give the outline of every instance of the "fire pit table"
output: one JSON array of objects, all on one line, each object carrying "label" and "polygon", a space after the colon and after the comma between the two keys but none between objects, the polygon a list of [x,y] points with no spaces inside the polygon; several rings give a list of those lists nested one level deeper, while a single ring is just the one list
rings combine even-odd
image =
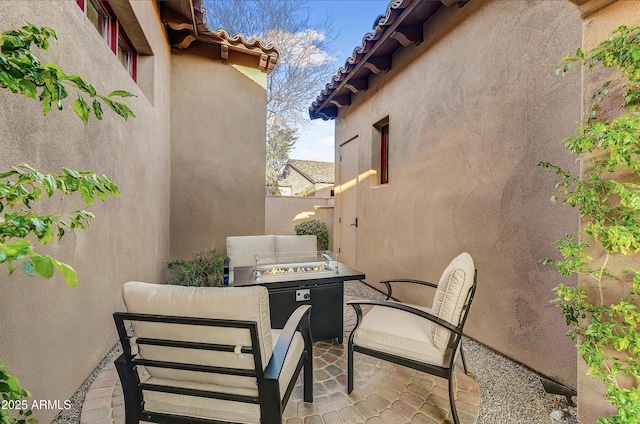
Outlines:
[{"label": "fire pit table", "polygon": [[271,255],[256,256],[255,266],[235,267],[233,286],[238,287],[261,285],[268,289],[270,305],[271,320],[273,328],[282,328],[290,315],[300,305],[307,304],[312,305],[311,316],[311,332],[313,341],[338,338],[338,343],[343,343],[343,305],[344,281],[359,280],[366,278],[363,273],[338,262],[336,257],[332,252],[320,252]]}]

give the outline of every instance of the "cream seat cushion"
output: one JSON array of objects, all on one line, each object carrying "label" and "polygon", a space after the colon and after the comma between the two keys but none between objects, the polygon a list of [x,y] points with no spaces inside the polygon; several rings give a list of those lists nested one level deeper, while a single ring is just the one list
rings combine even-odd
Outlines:
[{"label": "cream seat cushion", "polygon": [[[403,311],[381,306],[374,306],[363,318],[361,324],[356,331],[354,337],[354,343],[359,346],[365,347],[418,361],[446,367],[450,361],[451,349],[441,350],[434,345],[433,334],[433,323],[419,316]],[[432,313],[430,308],[411,305],[428,313]]]},{"label": "cream seat cushion", "polygon": [[[145,410],[187,416],[194,416],[206,419],[215,419],[238,423],[260,423],[260,405],[246,404],[216,399],[212,399],[150,391],[143,391],[145,402]],[[287,354],[279,381],[281,398],[284,396],[286,389],[294,374],[298,363],[304,351],[304,341],[300,333],[296,332]],[[158,378],[151,377],[146,383],[165,385],[253,396],[258,396],[257,387],[249,388],[242,388]],[[272,340],[277,340],[282,330],[272,329]]]},{"label": "cream seat cushion", "polygon": [[[448,366],[451,356],[452,350],[449,346],[452,332],[424,318],[399,310],[375,305],[364,317],[354,336],[354,344],[388,353],[444,367]],[[408,305],[436,316],[456,326],[459,324],[462,310],[474,280],[475,268],[472,257],[464,251],[451,261],[441,276],[431,308],[414,305]]]}]

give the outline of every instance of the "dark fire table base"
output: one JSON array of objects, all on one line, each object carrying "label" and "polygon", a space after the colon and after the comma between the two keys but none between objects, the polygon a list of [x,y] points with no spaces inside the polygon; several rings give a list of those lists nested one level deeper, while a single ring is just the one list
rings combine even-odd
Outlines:
[{"label": "dark fire table base", "polygon": [[[252,266],[234,268],[234,287],[242,287],[258,285],[263,285],[268,289],[269,293],[271,321],[273,328],[282,328],[291,314],[298,306],[307,304],[312,306],[311,315],[311,333],[314,341],[337,338],[339,343],[343,343],[343,303],[344,281],[361,280],[365,278],[365,274],[339,263],[338,272],[295,273],[265,276],[255,279]],[[308,296],[304,295],[308,289]]]}]

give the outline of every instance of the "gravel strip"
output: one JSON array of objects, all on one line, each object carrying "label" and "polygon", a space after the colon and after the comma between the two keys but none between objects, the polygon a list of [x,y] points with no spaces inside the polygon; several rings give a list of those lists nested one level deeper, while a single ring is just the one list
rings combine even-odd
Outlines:
[{"label": "gravel strip", "polygon": [[[577,423],[575,408],[568,405],[565,397],[546,393],[540,381],[541,375],[491,350],[474,340],[466,338],[462,342],[467,361],[471,364],[480,392],[480,406],[477,424],[494,424],[503,423],[508,424]],[[551,419],[550,414],[555,410],[562,411],[563,419],[559,420]]]},{"label": "gravel strip", "polygon": [[62,410],[58,416],[50,424],[80,424],[80,418],[85,397],[95,379],[105,367],[107,365],[115,360],[122,353],[122,349],[119,341],[102,360],[90,375],[71,398],[71,408],[66,410]]}]

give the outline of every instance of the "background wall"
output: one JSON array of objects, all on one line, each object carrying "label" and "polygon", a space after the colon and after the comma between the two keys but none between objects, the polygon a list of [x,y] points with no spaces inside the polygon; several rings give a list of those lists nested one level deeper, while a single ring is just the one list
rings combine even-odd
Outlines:
[{"label": "background wall", "polygon": [[264,202],[266,118],[266,92],[264,88],[231,65],[210,58],[220,56],[213,48],[193,46],[188,53],[176,51],[172,57],[172,86],[171,207],[171,255],[186,258],[194,251],[212,247],[223,251],[226,247],[226,236],[264,234]]},{"label": "background wall", "polygon": [[[492,348],[566,385],[576,386],[576,361],[573,343],[565,334],[567,329],[557,309],[549,303],[559,278],[554,270],[538,264],[540,258],[557,257],[552,242],[577,228],[578,214],[549,200],[555,181],[552,175],[536,165],[545,159],[574,170],[578,167],[564,151],[562,139],[573,134],[580,116],[580,75],[576,73],[563,78],[554,76],[554,63],[581,44],[581,21],[575,6],[567,2],[526,1],[481,1],[468,3],[462,8],[444,8],[425,25],[425,42],[395,53],[391,72],[370,78],[368,92],[353,95],[351,106],[340,109],[336,122],[336,158],[341,144],[353,139],[359,144],[358,175],[368,175],[377,145],[373,125],[388,116],[390,128],[389,185],[374,188],[368,179],[358,185],[357,265],[372,286],[389,277],[419,278],[436,281],[449,261],[461,251],[469,251],[478,267],[478,289],[466,330],[469,335]],[[398,297],[430,306],[432,294],[413,288],[398,288]],[[340,201],[336,198],[336,214],[340,214]]]},{"label": "background wall", "polygon": [[334,234],[333,225],[333,198],[306,197],[284,196],[265,196],[265,230],[264,234],[270,234],[295,235],[295,226],[304,220],[311,219],[316,219],[325,223],[329,234],[329,250],[333,250],[333,238]]},{"label": "background wall", "polygon": [[[170,74],[169,50],[155,2],[133,2],[128,19],[139,22],[154,55],[141,58],[143,67],[139,83],[135,83],[74,1],[42,1],[35,8],[32,2],[0,1],[0,31],[21,27],[25,21],[54,28],[58,32],[59,44],[52,43],[50,50],[39,55],[44,63],[55,62],[69,73],[79,73],[105,94],[115,89],[130,90],[138,97],[125,100],[138,117],[126,122],[109,111],[105,113],[103,122],[92,119],[86,127],[70,108],[75,96],[72,89],[64,111],[53,110],[48,117],[42,116],[40,103],[0,89],[0,169],[5,171],[12,165],[26,162],[43,171],[60,171],[62,167],[89,169],[113,177],[123,196],[96,203],[90,210],[97,216],[90,229],[69,234],[60,242],[52,241],[43,251],[73,266],[78,272],[79,282],[76,288],[69,288],[58,274],[50,281],[30,277],[18,269],[10,278],[4,264],[0,269],[0,360],[9,362],[10,370],[33,395],[36,400],[62,400],[69,399],[117,340],[112,318],[113,311],[122,310],[121,285],[128,280],[158,281],[162,261],[169,253],[169,167],[170,124],[168,87]],[[53,198],[44,201],[50,211],[66,211],[84,207],[83,203]],[[46,423],[57,414],[57,410],[37,410],[37,418]]]}]

